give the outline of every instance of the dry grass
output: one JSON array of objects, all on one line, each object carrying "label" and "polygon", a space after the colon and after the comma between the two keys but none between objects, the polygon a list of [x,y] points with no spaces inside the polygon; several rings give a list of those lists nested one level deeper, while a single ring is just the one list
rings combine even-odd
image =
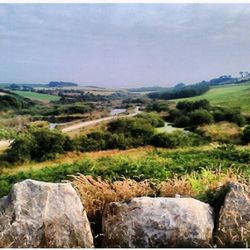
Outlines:
[{"label": "dry grass", "polygon": [[126,200],[133,197],[138,197],[145,196],[154,195],[154,191],[150,184],[147,180],[139,182],[129,179],[125,179],[122,181],[118,181],[112,182],[99,178],[96,180],[91,176],[85,176],[81,174],[77,176],[73,176],[73,183],[79,193],[86,210],[89,217],[92,217],[98,214],[102,213],[103,209],[107,203],[119,201]]},{"label": "dry grass", "polygon": [[111,202],[123,201],[135,197],[148,196],[175,197],[178,193],[178,195],[190,197],[195,197],[203,195],[208,191],[215,191],[220,187],[230,181],[237,182],[239,181],[239,177],[230,171],[226,173],[205,170],[200,174],[186,175],[180,178],[176,177],[170,180],[163,181],[157,184],[151,181],[152,180],[137,181],[129,179],[125,179],[121,181],[115,181],[113,182],[99,178],[95,179],[91,176],[85,176],[81,174],[75,176],[71,176],[73,179],[73,185],[77,190],[86,209],[88,215],[92,218],[98,214],[102,214],[105,205]]},{"label": "dry grass", "polygon": [[211,139],[216,141],[231,142],[239,140],[241,136],[242,132],[241,128],[234,123],[224,122],[221,122],[213,124],[203,126],[197,129],[200,130],[206,136],[210,137]]}]

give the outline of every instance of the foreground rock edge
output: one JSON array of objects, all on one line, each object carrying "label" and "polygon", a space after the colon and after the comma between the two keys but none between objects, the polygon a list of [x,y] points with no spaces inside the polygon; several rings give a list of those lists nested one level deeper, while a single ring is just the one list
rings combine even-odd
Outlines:
[{"label": "foreground rock edge", "polygon": [[138,247],[142,248],[177,247],[209,247],[212,241],[214,225],[213,214],[213,208],[207,204],[191,198],[157,198],[141,197],[139,198],[134,198],[127,202],[114,202],[107,205],[104,211],[102,223],[104,238],[104,247],[120,247],[133,248]]},{"label": "foreground rock edge", "polygon": [[31,247],[64,248],[82,247],[93,248],[93,238],[91,232],[90,225],[84,208],[76,192],[70,183],[52,183],[30,180],[28,179],[14,185],[9,195],[0,199],[0,247],[30,248]]}]

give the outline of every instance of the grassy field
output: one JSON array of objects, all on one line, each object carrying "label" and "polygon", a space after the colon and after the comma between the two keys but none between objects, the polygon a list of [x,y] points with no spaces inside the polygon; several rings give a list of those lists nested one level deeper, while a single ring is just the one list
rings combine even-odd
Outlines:
[{"label": "grassy field", "polygon": [[187,174],[200,174],[202,170],[213,171],[227,172],[230,168],[234,174],[240,173],[249,177],[250,152],[249,147],[238,147],[234,149],[228,148],[219,149],[216,144],[199,147],[190,147],[175,149],[156,149],[152,147],[133,149],[123,151],[115,150],[89,153],[71,154],[60,158],[54,161],[48,162],[30,164],[19,166],[8,168],[3,168],[0,177],[0,196],[7,194],[12,184],[28,178],[39,180],[55,182],[67,179],[69,179],[68,175],[80,173],[87,175],[91,175],[94,177],[100,176],[105,179],[114,180],[118,180],[124,178],[132,178],[138,180],[152,179],[157,181],[163,181],[177,176],[181,177]]},{"label": "grassy field", "polygon": [[242,112],[250,114],[250,82],[247,83],[235,85],[231,85],[217,86],[210,89],[209,91],[202,95],[189,98],[177,99],[175,100],[176,102],[185,100],[192,101],[203,99],[206,99],[210,101],[212,105],[217,105],[229,107],[241,107],[242,111]]},{"label": "grassy field", "polygon": [[25,97],[30,99],[44,102],[55,101],[60,99],[60,97],[58,96],[51,95],[38,93],[27,91],[12,91],[12,92],[17,94],[23,97]]}]

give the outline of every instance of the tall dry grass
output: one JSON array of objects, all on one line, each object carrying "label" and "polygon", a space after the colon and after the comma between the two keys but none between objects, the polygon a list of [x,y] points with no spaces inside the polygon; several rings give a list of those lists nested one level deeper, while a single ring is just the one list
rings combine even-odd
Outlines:
[{"label": "tall dry grass", "polygon": [[125,200],[129,199],[133,197],[149,196],[154,195],[155,191],[151,186],[150,182],[147,180],[139,182],[129,179],[125,179],[121,181],[116,181],[112,182],[107,180],[103,180],[100,178],[95,179],[91,176],[85,176],[81,174],[73,176],[73,183],[77,190],[80,196],[88,215],[91,217],[103,212],[102,211],[107,203]]},{"label": "tall dry grass", "polygon": [[203,170],[201,173],[194,173],[180,177],[176,177],[157,183],[151,180],[137,181],[130,179],[125,179],[113,182],[99,178],[95,179],[91,176],[85,176],[81,174],[72,177],[72,182],[79,194],[89,217],[94,217],[101,214],[106,204],[113,202],[121,201],[136,197],[149,196],[154,197],[158,196],[163,197],[175,197],[177,194],[186,197],[196,197],[194,198],[205,196],[207,192],[215,192],[223,185],[230,181],[236,182],[240,181],[240,176],[229,170],[225,173],[218,171]]}]

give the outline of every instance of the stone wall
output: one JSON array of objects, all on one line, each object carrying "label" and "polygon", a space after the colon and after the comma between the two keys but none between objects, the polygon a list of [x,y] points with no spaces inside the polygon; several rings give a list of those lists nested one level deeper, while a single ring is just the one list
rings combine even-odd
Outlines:
[{"label": "stone wall", "polygon": [[[120,202],[109,203],[104,210],[100,226],[102,225],[103,240],[102,247],[148,248],[153,247],[209,247],[213,246],[228,247],[245,247],[250,245],[250,207],[249,190],[247,186],[235,183],[227,183],[222,189],[217,201],[212,206],[192,198],[158,198],[142,197]],[[47,183],[30,180],[26,180],[14,185],[9,195],[0,199],[0,247],[21,247],[25,248],[32,247],[62,248],[85,247],[89,248],[94,247],[91,229],[84,207],[74,189],[70,183]]]}]

